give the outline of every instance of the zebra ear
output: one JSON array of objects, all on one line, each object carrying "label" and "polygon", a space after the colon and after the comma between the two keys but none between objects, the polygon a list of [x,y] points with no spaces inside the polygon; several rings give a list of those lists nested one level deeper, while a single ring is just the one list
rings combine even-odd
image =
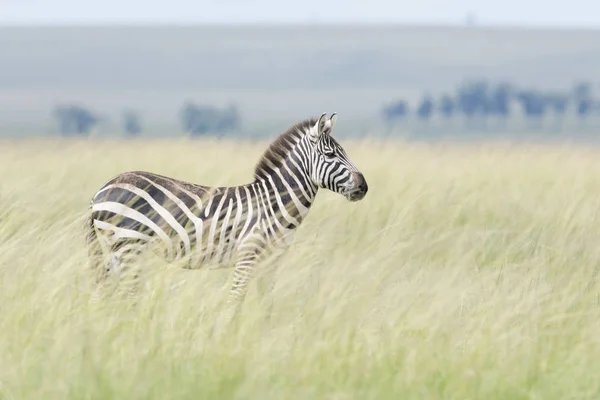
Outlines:
[{"label": "zebra ear", "polygon": [[327,131],[328,134],[331,135],[333,131],[333,128],[337,119],[337,113],[334,112],[330,117],[328,122],[327,120],[327,125],[329,129]]},{"label": "zebra ear", "polygon": [[316,124],[316,134],[311,135],[317,139],[321,137],[325,131],[326,127],[328,121],[326,117],[326,113],[323,113],[318,120]]}]

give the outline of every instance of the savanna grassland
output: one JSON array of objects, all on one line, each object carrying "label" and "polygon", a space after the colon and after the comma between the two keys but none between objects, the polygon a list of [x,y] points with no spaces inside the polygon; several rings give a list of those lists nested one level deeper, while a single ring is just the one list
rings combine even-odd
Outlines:
[{"label": "savanna grassland", "polygon": [[134,308],[124,299],[91,304],[83,226],[88,204],[95,190],[115,174],[130,169],[143,169],[204,184],[229,185],[247,183],[266,143],[198,141],[1,141],[0,145],[0,398],[6,399],[356,399],[588,399],[600,397],[600,151],[565,145],[466,144],[462,145],[357,142],[343,141],[348,153],[364,173],[371,189],[363,201],[352,204],[334,193],[322,192],[278,270],[273,316],[268,324],[253,285],[237,327],[218,339],[211,334],[219,308],[228,293],[230,271],[185,271],[147,259],[146,285]]}]

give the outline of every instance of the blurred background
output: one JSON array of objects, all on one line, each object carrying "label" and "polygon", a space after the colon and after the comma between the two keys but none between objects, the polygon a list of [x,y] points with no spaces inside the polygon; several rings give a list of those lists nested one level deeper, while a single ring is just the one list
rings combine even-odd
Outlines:
[{"label": "blurred background", "polygon": [[129,0],[82,1],[78,0],[0,0],[0,135],[14,137],[52,136],[137,137],[194,136],[271,137],[301,119],[335,111],[340,115],[338,136],[381,136],[428,140],[472,138],[551,139],[596,138],[600,125],[600,98],[596,95],[600,78],[600,3],[589,0],[554,1],[542,0],[422,0],[418,2],[346,0],[287,2],[269,0],[169,1]]}]

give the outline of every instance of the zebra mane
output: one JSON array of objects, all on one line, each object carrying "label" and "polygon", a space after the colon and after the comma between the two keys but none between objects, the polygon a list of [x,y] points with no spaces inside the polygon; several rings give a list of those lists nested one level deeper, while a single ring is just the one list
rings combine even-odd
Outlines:
[{"label": "zebra mane", "polygon": [[254,175],[255,179],[260,176],[264,176],[265,172],[270,169],[269,165],[272,164],[277,167],[281,166],[282,162],[287,156],[294,145],[298,141],[298,137],[306,135],[311,127],[315,126],[317,119],[313,118],[309,118],[295,124],[272,141],[256,165]]}]

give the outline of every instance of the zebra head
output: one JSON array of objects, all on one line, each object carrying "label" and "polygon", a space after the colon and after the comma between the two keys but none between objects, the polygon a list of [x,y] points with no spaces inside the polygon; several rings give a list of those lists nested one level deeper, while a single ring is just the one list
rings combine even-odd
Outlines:
[{"label": "zebra head", "polygon": [[328,189],[332,191],[343,195],[348,200],[353,202],[358,201],[364,198],[368,190],[368,185],[363,175],[349,158],[342,146],[332,137],[332,132],[336,119],[336,113],[333,113],[328,120],[325,113],[324,112],[309,132],[309,135],[312,146],[312,161],[311,176],[313,183],[319,187]]}]

